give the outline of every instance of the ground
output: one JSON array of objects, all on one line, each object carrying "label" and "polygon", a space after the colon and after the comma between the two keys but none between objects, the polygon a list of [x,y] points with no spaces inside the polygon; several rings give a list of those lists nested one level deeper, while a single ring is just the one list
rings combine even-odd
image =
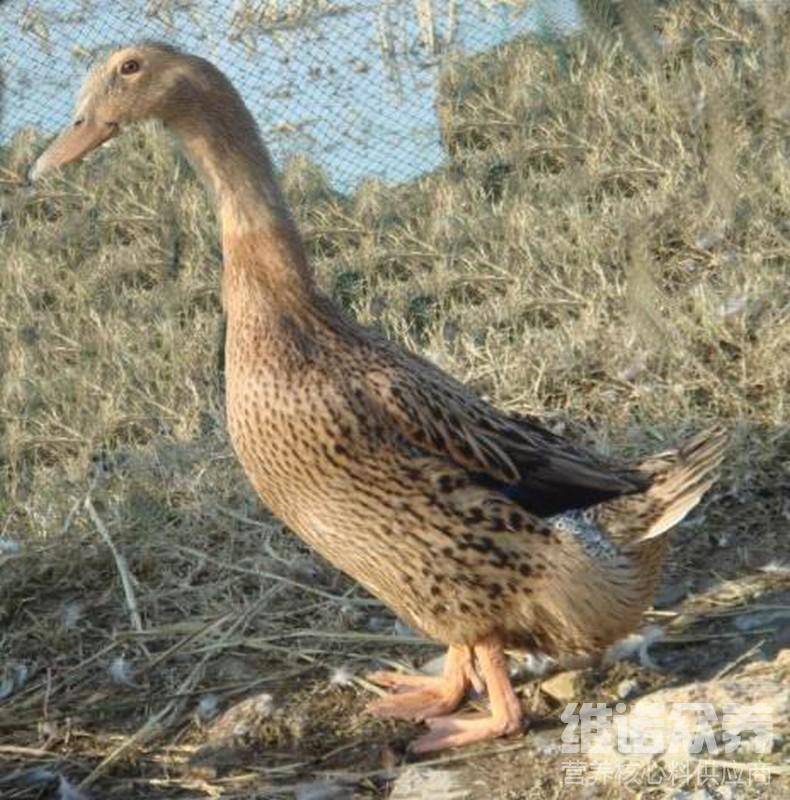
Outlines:
[{"label": "ground", "polygon": [[[693,796],[695,781],[652,784],[646,771],[630,786],[609,778],[583,787],[569,780],[568,755],[559,751],[562,708],[572,700],[615,704],[628,686],[628,704],[672,688],[712,692],[733,681],[747,700],[761,687],[786,685],[790,586],[790,445],[786,401],[790,387],[788,103],[788,13],[777,6],[706,3],[661,4],[653,36],[626,24],[623,42],[602,36],[557,42],[520,41],[447,69],[438,106],[449,163],[408,186],[362,185],[352,197],[338,196],[309,162],[286,164],[282,177],[322,285],[349,313],[431,358],[502,407],[540,415],[552,427],[625,459],[645,455],[717,420],[732,432],[720,481],[676,534],[664,580],[645,624],[661,628],[648,652],[571,675],[568,697],[552,696],[544,679],[524,675],[519,683],[531,724],[525,736],[424,760],[405,752],[420,726],[376,721],[362,712],[372,695],[363,673],[378,664],[419,665],[440,653],[303,546],[258,504],[229,448],[223,418],[218,239],[208,198],[161,130],[144,128],[128,133],[89,161],[31,191],[20,186],[23,167],[44,144],[31,132],[0,153],[0,237],[4,259],[0,298],[0,465],[4,476],[0,494],[0,795],[17,800],[67,794],[80,784],[92,797],[546,797]],[[770,785],[738,786],[738,794],[779,797],[786,791],[787,715],[778,709],[771,752],[729,757],[768,770]]]}]

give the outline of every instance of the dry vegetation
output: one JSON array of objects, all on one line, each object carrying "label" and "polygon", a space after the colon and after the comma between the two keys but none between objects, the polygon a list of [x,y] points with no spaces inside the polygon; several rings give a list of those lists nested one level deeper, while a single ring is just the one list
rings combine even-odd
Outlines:
[{"label": "dry vegetation", "polygon": [[[147,128],[129,133],[88,162],[30,192],[16,187],[13,178],[43,143],[23,136],[0,155],[0,375],[0,469],[0,776],[0,796],[11,798],[45,797],[58,773],[104,797],[290,797],[308,781],[329,776],[339,795],[381,796],[414,728],[364,718],[365,687],[350,679],[378,660],[419,662],[435,652],[290,536],[259,506],[229,448],[223,420],[218,285],[220,255],[212,211],[203,190],[161,131]],[[665,639],[652,649],[659,669],[624,662],[587,674],[584,700],[610,699],[619,680],[635,677],[642,690],[712,677],[724,667],[772,657],[787,643],[790,469],[787,402],[790,379],[790,163],[788,159],[790,15],[777,3],[771,16],[729,2],[690,2],[658,13],[661,39],[636,49],[578,38],[560,45],[521,41],[450,68],[443,83],[440,111],[449,165],[407,186],[363,185],[353,197],[337,197],[310,163],[291,163],[283,176],[323,286],[354,316],[423,352],[506,408],[533,413],[605,450],[628,456],[655,449],[716,419],[733,429],[733,444],[722,479],[700,511],[679,530],[662,598]],[[558,761],[533,748],[530,737],[465,753],[450,765],[489,786],[480,796],[566,797]],[[225,737],[212,714],[259,692],[269,692],[236,736]],[[556,720],[558,705],[526,682],[531,709]],[[767,761],[779,765],[789,746],[784,738]]]}]

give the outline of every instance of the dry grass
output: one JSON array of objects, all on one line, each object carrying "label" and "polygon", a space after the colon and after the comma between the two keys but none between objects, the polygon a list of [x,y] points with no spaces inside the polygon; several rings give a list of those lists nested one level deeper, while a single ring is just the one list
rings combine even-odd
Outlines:
[{"label": "dry grass", "polygon": [[[329,773],[365,796],[383,793],[385,772],[414,731],[361,716],[365,693],[360,685],[330,678],[338,668],[361,672],[376,658],[421,660],[434,652],[288,534],[259,506],[231,453],[224,427],[220,364],[219,250],[212,211],[198,182],[158,129],[147,128],[129,133],[89,162],[29,193],[14,185],[14,176],[42,143],[24,136],[0,156],[0,352],[1,394],[0,581],[0,689],[0,773],[37,767],[100,787],[104,797],[292,796],[298,782]],[[768,561],[788,563],[790,331],[789,17],[777,3],[772,18],[730,3],[697,3],[660,13],[661,40],[639,50],[579,38],[562,46],[520,42],[452,67],[445,79],[440,110],[451,164],[411,184],[393,188],[370,183],[349,198],[335,196],[313,165],[293,162],[283,176],[323,286],[352,314],[429,356],[504,407],[534,413],[608,451],[629,455],[652,450],[717,418],[733,428],[733,446],[721,481],[702,511],[678,533],[668,587],[685,586],[662,618],[672,634],[657,655],[662,674],[619,665],[590,675],[590,700],[605,697],[628,670],[649,686],[713,675],[746,653],[770,655],[783,641],[775,628],[757,638],[731,624],[741,613],[788,607],[787,572],[759,572]],[[530,751],[529,737],[523,748],[476,762],[477,776],[512,774],[513,798],[532,785],[550,797],[563,790],[557,764]],[[275,701],[244,735],[229,740],[198,712],[231,703],[263,690]],[[46,776],[27,772],[0,792],[11,799],[45,796]],[[552,713],[545,697],[533,694],[532,709]]]}]

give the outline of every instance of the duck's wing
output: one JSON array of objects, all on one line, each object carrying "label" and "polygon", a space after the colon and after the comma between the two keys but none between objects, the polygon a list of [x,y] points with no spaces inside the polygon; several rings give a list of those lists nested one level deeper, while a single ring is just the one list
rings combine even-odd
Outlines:
[{"label": "duck's wing", "polygon": [[610,464],[588,451],[549,431],[532,418],[507,414],[495,408],[431,364],[415,356],[392,353],[389,359],[373,362],[365,375],[365,386],[369,401],[389,426],[395,426],[401,437],[419,450],[440,456],[466,469],[478,483],[500,491],[534,514],[548,516],[576,508],[583,508],[626,494],[644,491],[650,483],[650,478],[635,470]]}]

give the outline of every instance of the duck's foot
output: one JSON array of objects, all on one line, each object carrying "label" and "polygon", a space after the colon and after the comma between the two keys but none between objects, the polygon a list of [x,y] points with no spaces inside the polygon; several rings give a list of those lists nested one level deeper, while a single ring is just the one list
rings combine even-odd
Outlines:
[{"label": "duck's foot", "polygon": [[413,741],[410,747],[411,751],[417,754],[427,753],[509,735],[521,731],[521,717],[496,717],[492,715],[481,714],[473,716],[454,715],[434,718],[425,720],[431,731]]},{"label": "duck's foot", "polygon": [[448,714],[460,705],[470,684],[481,690],[482,684],[474,669],[470,647],[452,646],[448,649],[443,675],[438,677],[419,675],[410,675],[389,671],[379,671],[367,675],[368,680],[381,686],[392,689],[393,693],[370,703],[365,710],[377,716],[420,721]]},{"label": "duck's foot", "polygon": [[[400,693],[391,694],[368,704],[365,710],[374,715],[380,717],[420,721],[447,714],[458,706],[463,698],[463,692],[455,692],[444,684],[441,678],[431,678],[429,684],[421,688],[414,687]],[[375,682],[375,676],[368,677]]]},{"label": "duck's foot", "polygon": [[520,731],[522,726],[522,710],[511,684],[507,669],[506,657],[498,641],[491,640],[474,647],[474,652],[488,688],[491,710],[490,715],[464,716],[460,715],[437,717],[425,720],[431,731],[413,742],[411,748],[414,753],[426,753],[508,735]]}]

